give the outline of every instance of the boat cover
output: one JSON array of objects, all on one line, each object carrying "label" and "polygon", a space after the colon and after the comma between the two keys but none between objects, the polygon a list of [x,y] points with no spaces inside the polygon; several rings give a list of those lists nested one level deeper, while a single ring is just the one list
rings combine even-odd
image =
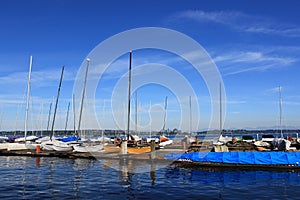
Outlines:
[{"label": "boat cover", "polygon": [[185,160],[197,162],[206,162],[221,163],[234,164],[267,165],[294,165],[298,166],[300,162],[300,152],[279,152],[273,151],[275,152],[195,152],[180,154],[176,153],[172,153],[165,156],[167,159],[178,160]]},{"label": "boat cover", "polygon": [[75,136],[71,136],[69,137],[65,137],[60,139],[60,141],[64,142],[68,142],[80,140],[81,139]]}]

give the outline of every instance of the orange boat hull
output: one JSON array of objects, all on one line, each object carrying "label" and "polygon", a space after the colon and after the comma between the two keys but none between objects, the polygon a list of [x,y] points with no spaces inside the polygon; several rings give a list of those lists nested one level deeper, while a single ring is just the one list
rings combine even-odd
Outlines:
[{"label": "orange boat hull", "polygon": [[145,147],[127,147],[127,152],[130,154],[138,154],[147,153],[151,152],[151,147],[149,146]]}]

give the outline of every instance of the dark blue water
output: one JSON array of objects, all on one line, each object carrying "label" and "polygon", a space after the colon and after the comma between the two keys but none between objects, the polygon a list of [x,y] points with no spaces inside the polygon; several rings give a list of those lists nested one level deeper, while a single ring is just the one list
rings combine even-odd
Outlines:
[{"label": "dark blue water", "polygon": [[259,171],[243,171],[239,170],[223,171],[212,169],[194,169],[176,168],[173,166],[166,166],[155,171],[139,173],[135,173],[130,172],[130,167],[122,166],[122,162],[103,161],[79,159],[41,158],[23,157],[7,157],[1,156],[0,161],[0,199],[39,199],[43,198],[58,199],[281,199],[300,199],[300,172],[281,172]]}]

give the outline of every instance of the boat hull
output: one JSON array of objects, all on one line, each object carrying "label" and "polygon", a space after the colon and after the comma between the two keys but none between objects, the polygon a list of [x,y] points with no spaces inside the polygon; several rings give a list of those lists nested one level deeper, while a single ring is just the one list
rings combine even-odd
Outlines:
[{"label": "boat hull", "polygon": [[130,154],[138,154],[147,153],[151,152],[151,147],[149,146],[145,147],[127,147],[127,152]]},{"label": "boat hull", "polygon": [[121,148],[115,145],[105,145],[107,146],[103,146],[105,147],[103,148],[105,152],[113,153],[117,153],[121,151]]},{"label": "boat hull", "polygon": [[72,151],[77,152],[83,152],[81,153],[90,152],[102,152],[104,150],[103,146],[105,146],[101,144],[99,145],[93,145],[89,146],[81,145],[75,145],[73,146],[74,150]]}]

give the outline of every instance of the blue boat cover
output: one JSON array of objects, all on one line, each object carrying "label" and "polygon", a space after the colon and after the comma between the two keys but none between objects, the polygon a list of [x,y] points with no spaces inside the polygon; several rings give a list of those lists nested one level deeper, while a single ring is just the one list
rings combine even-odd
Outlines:
[{"label": "blue boat cover", "polygon": [[76,141],[81,139],[75,136],[71,136],[69,137],[65,137],[60,139],[60,141],[65,142]]},{"label": "blue boat cover", "polygon": [[298,166],[300,163],[300,152],[277,152],[272,152],[195,152],[180,154],[176,153],[172,153],[165,156],[166,159],[178,160],[187,160],[197,162],[208,162],[219,163],[234,164],[267,165],[294,165]]}]

